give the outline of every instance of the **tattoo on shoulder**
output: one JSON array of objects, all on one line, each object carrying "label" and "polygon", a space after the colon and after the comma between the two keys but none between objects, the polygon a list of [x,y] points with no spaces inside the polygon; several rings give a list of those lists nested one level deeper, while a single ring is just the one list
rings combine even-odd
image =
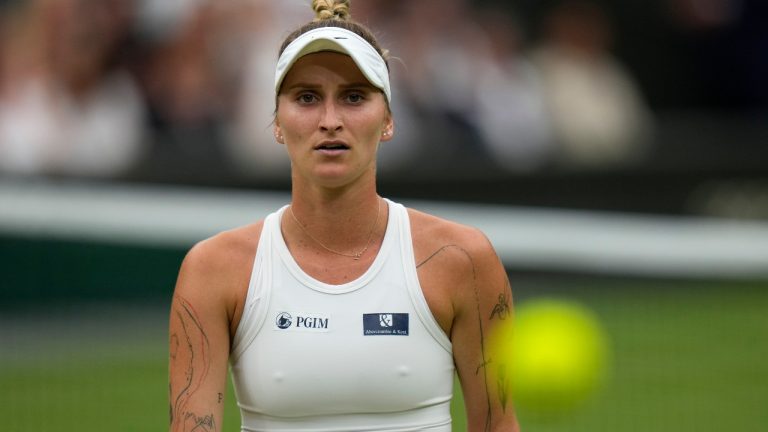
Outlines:
[{"label": "tattoo on shoulder", "polygon": [[[469,257],[471,262],[471,258],[466,250],[459,246],[454,244],[448,244],[439,248],[429,256],[421,262],[416,265],[417,269],[418,268],[429,262],[434,258],[446,250],[450,248],[454,248],[459,250]],[[473,270],[474,272],[474,267]]]}]

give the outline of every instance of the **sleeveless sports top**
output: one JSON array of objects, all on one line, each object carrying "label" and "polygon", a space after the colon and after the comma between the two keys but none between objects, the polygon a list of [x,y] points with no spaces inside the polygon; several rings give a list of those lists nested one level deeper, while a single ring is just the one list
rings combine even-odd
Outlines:
[{"label": "sleeveless sports top", "polygon": [[293,259],[281,234],[280,219],[287,206],[265,218],[242,317],[234,338],[231,356],[231,372],[242,421],[242,431],[390,431],[416,431],[449,432],[451,428],[450,403],[452,396],[454,367],[450,341],[432,315],[419,284],[415,265],[408,214],[402,205],[387,200],[389,219],[381,248],[369,269],[356,280],[340,285],[325,284],[307,275]]}]

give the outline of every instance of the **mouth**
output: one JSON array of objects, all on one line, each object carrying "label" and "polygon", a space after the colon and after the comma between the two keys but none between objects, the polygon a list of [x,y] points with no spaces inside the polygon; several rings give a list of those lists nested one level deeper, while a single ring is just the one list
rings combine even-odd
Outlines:
[{"label": "mouth", "polygon": [[339,141],[327,141],[319,144],[313,148],[317,151],[325,153],[334,154],[342,152],[350,149],[350,147],[343,142]]}]

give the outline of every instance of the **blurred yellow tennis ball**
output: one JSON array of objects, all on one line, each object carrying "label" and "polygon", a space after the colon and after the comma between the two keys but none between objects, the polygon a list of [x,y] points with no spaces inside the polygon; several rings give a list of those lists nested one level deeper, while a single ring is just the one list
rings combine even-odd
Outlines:
[{"label": "blurred yellow tennis ball", "polygon": [[607,357],[607,340],[596,316],[585,307],[575,302],[555,299],[538,299],[523,303],[516,309],[510,344],[508,334],[503,336],[506,341],[500,351],[511,366],[511,385],[513,402],[523,411],[552,415],[565,412],[579,405],[597,388],[604,376]]}]

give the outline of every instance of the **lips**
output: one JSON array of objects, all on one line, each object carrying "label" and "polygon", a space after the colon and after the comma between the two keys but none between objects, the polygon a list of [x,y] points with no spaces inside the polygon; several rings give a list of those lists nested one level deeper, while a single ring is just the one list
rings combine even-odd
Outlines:
[{"label": "lips", "polygon": [[319,151],[328,152],[338,152],[348,150],[351,148],[348,145],[341,141],[324,141],[317,145],[314,149]]}]

